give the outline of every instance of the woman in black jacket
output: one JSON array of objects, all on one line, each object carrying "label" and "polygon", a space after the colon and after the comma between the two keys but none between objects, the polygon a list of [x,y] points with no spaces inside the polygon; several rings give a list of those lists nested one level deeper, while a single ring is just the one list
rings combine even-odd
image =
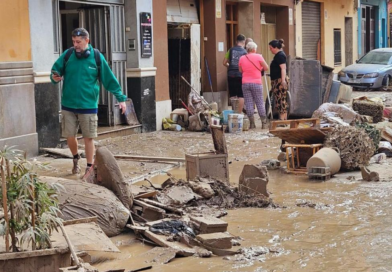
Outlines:
[{"label": "woman in black jacket", "polygon": [[286,74],[286,56],[283,51],[284,43],[283,39],[278,40],[273,40],[269,42],[269,48],[271,52],[275,55],[271,63],[270,68],[270,73],[272,90],[275,97],[275,106],[279,114],[279,120],[287,120],[287,113],[288,105],[287,100],[288,82],[288,78]]}]

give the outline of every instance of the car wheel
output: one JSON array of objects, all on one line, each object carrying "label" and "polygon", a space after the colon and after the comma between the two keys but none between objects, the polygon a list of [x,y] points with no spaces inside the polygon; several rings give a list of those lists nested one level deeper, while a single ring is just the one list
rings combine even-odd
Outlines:
[{"label": "car wheel", "polygon": [[392,80],[390,76],[388,75],[386,76],[385,76],[383,81],[383,85],[382,89],[385,91],[392,91]]}]

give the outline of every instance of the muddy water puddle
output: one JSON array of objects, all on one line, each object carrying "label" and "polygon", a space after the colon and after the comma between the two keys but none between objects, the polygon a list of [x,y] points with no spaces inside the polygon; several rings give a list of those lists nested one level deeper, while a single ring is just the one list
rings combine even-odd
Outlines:
[{"label": "muddy water puddle", "polygon": [[[252,208],[229,210],[228,215],[222,218],[229,223],[228,231],[243,238],[241,242],[243,248],[254,248],[240,256],[201,258],[192,257],[175,259],[167,265],[153,265],[152,271],[325,271],[392,271],[392,186],[389,160],[385,165],[370,166],[374,170],[378,171],[384,182],[372,183],[362,182],[359,172],[340,173],[334,178],[326,182],[309,181],[306,177],[284,174],[279,170],[269,171],[270,178],[268,189],[271,193],[271,197],[280,208],[256,209]],[[180,132],[156,132],[104,140],[100,143],[105,145],[115,154],[126,154],[174,157],[183,157],[185,153],[207,152],[213,149],[211,134]],[[236,184],[244,164],[260,163],[264,159],[277,158],[280,141],[259,131],[237,135],[225,134],[228,145],[231,183]],[[144,262],[142,255],[154,246],[137,240],[131,231],[111,239],[122,250],[119,254],[93,253],[94,266],[102,271],[118,268],[130,269]],[[129,179],[164,169],[168,164],[158,164],[121,161],[120,166]],[[183,165],[168,171],[177,178],[186,178],[185,166]],[[168,178],[164,173],[150,178],[155,183],[162,183]]]}]

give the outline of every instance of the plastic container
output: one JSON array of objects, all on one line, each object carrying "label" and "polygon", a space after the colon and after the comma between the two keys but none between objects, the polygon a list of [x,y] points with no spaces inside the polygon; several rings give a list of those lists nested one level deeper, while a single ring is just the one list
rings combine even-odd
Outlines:
[{"label": "plastic container", "polygon": [[243,121],[244,115],[242,114],[229,114],[228,117],[228,122],[229,132],[232,133],[241,133],[243,128]]},{"label": "plastic container", "polygon": [[330,167],[331,175],[338,173],[341,167],[341,160],[340,155],[338,150],[333,148],[328,148],[326,147],[321,149],[310,158],[307,162],[307,169],[309,173],[311,167]]},{"label": "plastic container", "polygon": [[242,130],[244,131],[248,131],[250,127],[250,122],[249,118],[245,115],[243,119],[243,128]]},{"label": "plastic container", "polygon": [[223,113],[223,124],[227,125],[228,123],[228,115],[230,114],[234,114],[234,111],[232,110],[223,110],[222,115]]}]

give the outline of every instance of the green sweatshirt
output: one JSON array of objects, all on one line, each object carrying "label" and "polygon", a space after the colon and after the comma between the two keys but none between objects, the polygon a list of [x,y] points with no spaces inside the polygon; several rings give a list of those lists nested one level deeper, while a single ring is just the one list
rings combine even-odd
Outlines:
[{"label": "green sweatshirt", "polygon": [[[89,44],[89,49],[92,53],[86,58],[80,58],[79,60],[73,52],[67,62],[66,67],[64,72],[64,57],[67,51],[62,54],[53,65],[52,69],[58,72],[63,78],[62,106],[73,109],[98,109],[99,93],[100,88],[98,78],[98,68],[95,60],[93,47]],[[122,92],[120,84],[111,70],[103,55],[100,53],[101,60],[100,79],[104,87],[116,97],[119,102],[124,102],[127,98]],[[58,84],[52,79],[52,75],[51,73],[50,78],[53,84]]]}]

